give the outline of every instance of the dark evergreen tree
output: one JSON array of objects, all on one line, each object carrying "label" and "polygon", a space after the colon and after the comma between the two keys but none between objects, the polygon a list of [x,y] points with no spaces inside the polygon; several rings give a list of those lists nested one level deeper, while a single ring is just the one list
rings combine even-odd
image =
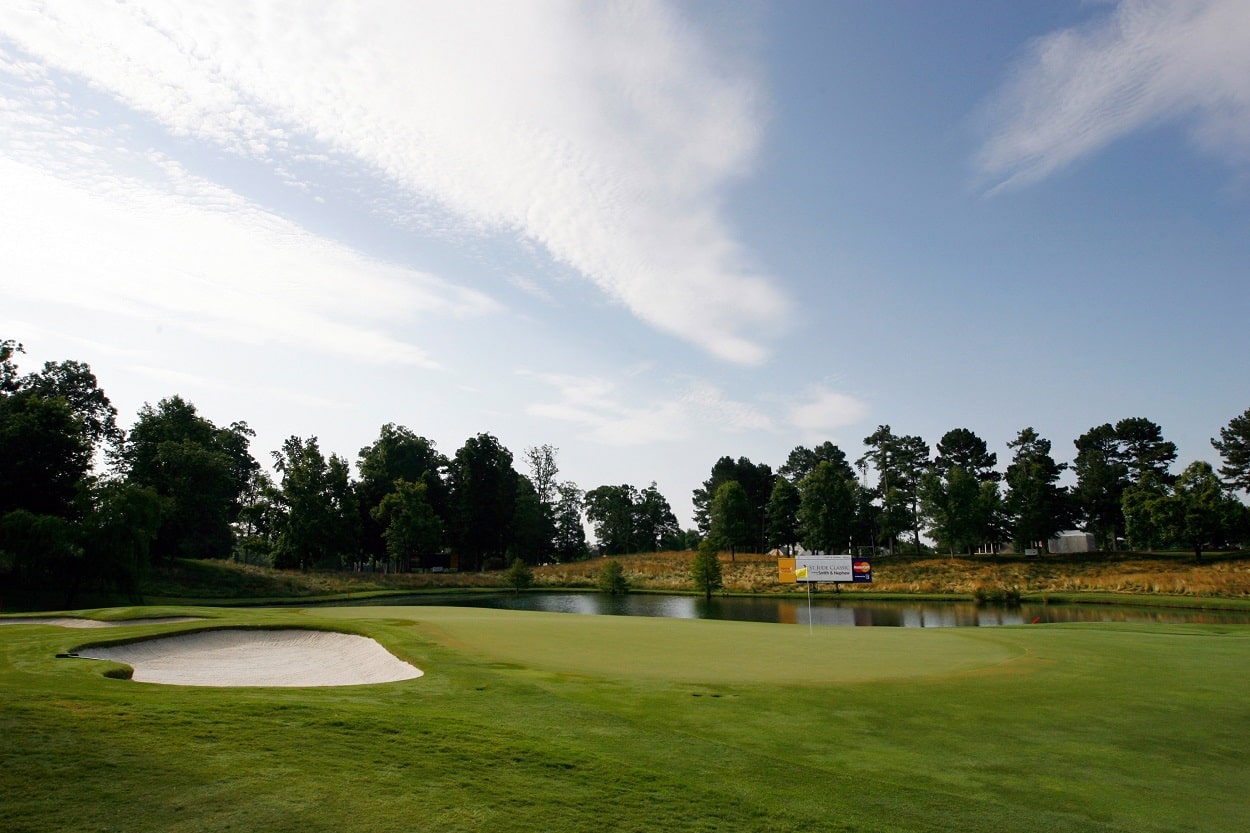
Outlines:
[{"label": "dark evergreen tree", "polygon": [[777,477],[767,508],[767,519],[766,523],[767,537],[766,544],[769,549],[778,548],[789,550],[800,540],[798,513],[802,497],[797,487],[787,477]]},{"label": "dark evergreen tree", "polygon": [[800,496],[798,519],[803,546],[814,552],[839,553],[851,546],[855,527],[856,499],[856,482],[834,463],[823,461],[798,485]]},{"label": "dark evergreen tree", "polygon": [[710,513],[712,501],[721,485],[726,482],[737,481],[745,491],[752,516],[750,524],[756,539],[750,548],[764,549],[765,514],[775,475],[767,464],[754,464],[746,456],[735,460],[727,456],[719,459],[713,467],[710,477],[702,483],[702,487],[694,490],[692,498],[696,523],[701,534],[708,535],[710,528]]},{"label": "dark evergreen tree", "polygon": [[1226,427],[1220,428],[1220,440],[1211,439],[1211,443],[1223,460],[1219,473],[1231,488],[1242,490],[1250,494],[1250,408],[1243,413],[1231,419]]},{"label": "dark evergreen tree", "polygon": [[1020,431],[1016,439],[1007,445],[1014,450],[1013,460],[1007,469],[1005,479],[1008,491],[1004,500],[1007,519],[1016,551],[1021,553],[1027,548],[1042,544],[1066,526],[1070,519],[1070,503],[1067,490],[1057,484],[1065,465],[1057,463],[1050,454],[1051,443],[1037,434],[1031,426]]}]

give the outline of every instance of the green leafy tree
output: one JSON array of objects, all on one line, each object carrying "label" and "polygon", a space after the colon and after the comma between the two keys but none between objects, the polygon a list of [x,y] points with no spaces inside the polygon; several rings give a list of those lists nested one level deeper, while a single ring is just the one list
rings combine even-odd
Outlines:
[{"label": "green leafy tree", "polygon": [[1250,494],[1250,408],[1244,413],[1230,420],[1227,426],[1220,429],[1220,440],[1211,439],[1211,444],[1220,455],[1223,463],[1218,471],[1230,487],[1242,490]]},{"label": "green leafy tree", "polygon": [[557,480],[559,469],[556,458],[559,449],[549,444],[527,448],[524,454],[526,462],[530,470],[530,479],[542,504],[547,507],[553,507],[557,500],[559,485]]},{"label": "green leafy tree", "polygon": [[89,581],[126,593],[133,602],[142,603],[141,582],[150,562],[150,548],[160,529],[162,513],[162,499],[153,489],[119,481],[111,481],[97,485],[90,494],[90,508],[80,526],[85,578]]},{"label": "green leafy tree", "polygon": [[589,553],[582,518],[584,494],[574,482],[566,481],[557,486],[557,501],[555,507],[554,525],[555,531],[553,544],[557,561],[563,563],[585,559]]},{"label": "green leafy tree", "polygon": [[232,525],[237,519],[259,466],[248,451],[252,432],[245,423],[237,422],[223,429],[198,414],[195,406],[177,396],[160,401],[155,408],[147,403],[141,408],[124,447],[115,462],[128,483],[151,488],[165,501],[161,527],[153,547],[153,556],[164,559],[180,557],[223,558],[231,554],[234,539]]},{"label": "green leafy tree", "polygon": [[1186,467],[1175,483],[1172,498],[1177,506],[1167,515],[1173,526],[1173,536],[1194,551],[1196,560],[1201,562],[1204,550],[1226,546],[1246,533],[1247,508],[1230,494],[1208,462],[1196,461]]},{"label": "green leafy tree", "polygon": [[982,481],[959,465],[951,465],[942,475],[935,471],[926,474],[922,480],[920,498],[922,511],[929,523],[929,533],[939,546],[952,554],[959,552],[973,553],[976,547],[994,538],[999,501],[997,484],[989,480]]},{"label": "green leafy tree", "polygon": [[1059,477],[1066,466],[1055,461],[1051,455],[1051,443],[1037,434],[1031,426],[1020,431],[1016,439],[1007,445],[1014,451],[1012,462],[1007,469],[1005,479],[1008,490],[1004,502],[1008,521],[1016,551],[1021,552],[1037,543],[1046,541],[1066,526],[1069,519],[1069,501],[1066,489],[1058,485]]},{"label": "green leafy tree", "polygon": [[627,484],[617,486],[605,485],[587,492],[584,497],[586,518],[593,526],[601,554],[606,555],[626,554],[638,551],[635,540],[635,507],[639,500],[637,489]]},{"label": "green leafy tree", "polygon": [[629,592],[629,582],[619,561],[609,558],[600,572],[597,579],[597,585],[600,591],[612,595],[623,595]]},{"label": "green leafy tree", "polygon": [[698,546],[691,568],[691,579],[696,589],[705,593],[705,598],[710,599],[713,593],[723,587],[723,574],[716,544],[711,538],[705,538]]},{"label": "green leafy tree", "polygon": [[1169,488],[1160,478],[1146,474],[1140,481],[1125,488],[1122,495],[1122,510],[1125,521],[1125,535],[1131,548],[1140,551],[1147,551],[1163,547],[1179,522],[1173,515],[1176,505]]},{"label": "green leafy tree", "polygon": [[517,488],[512,525],[512,539],[510,551],[517,557],[531,564],[542,564],[554,550],[553,540],[555,535],[554,519],[549,508],[544,506],[530,479],[523,475],[518,475]]},{"label": "green leafy tree", "polygon": [[449,475],[451,490],[451,519],[449,530],[454,547],[474,569],[481,569],[490,560],[503,559],[512,541],[518,474],[513,468],[513,455],[491,434],[481,434],[467,440],[451,461]]},{"label": "green leafy tree", "polygon": [[445,478],[449,463],[446,457],[438,451],[434,442],[418,435],[406,427],[387,422],[380,430],[378,438],[370,445],[360,449],[357,458],[358,481],[355,486],[361,515],[361,545],[366,555],[373,559],[383,558],[390,551],[385,535],[386,523],[375,512],[385,497],[393,492],[397,481],[423,485],[425,501],[445,528],[450,514],[448,488]]},{"label": "green leafy tree", "polygon": [[124,434],[118,427],[116,421],[117,411],[98,384],[96,377],[86,363],[69,360],[60,362],[46,362],[41,373],[29,374],[21,380],[21,388],[49,399],[62,398],[76,418],[93,448],[104,446],[116,449],[124,438]]},{"label": "green leafy tree", "polygon": [[284,442],[281,450],[273,452],[275,467],[281,476],[277,497],[281,513],[275,551],[275,564],[280,567],[298,567],[305,570],[313,566],[341,567],[345,561],[354,560],[359,551],[359,512],[346,460],[333,453],[326,459],[315,436],[305,440],[293,435]]},{"label": "green leafy tree", "polygon": [[[66,592],[65,608],[72,608],[79,574],[76,562],[80,560],[81,552],[73,522],[63,517],[36,513],[22,507],[0,516],[0,555],[10,563],[11,586],[46,589],[63,588]],[[10,582],[6,582],[0,593],[7,591]]]},{"label": "green leafy tree", "polygon": [[638,550],[659,551],[664,541],[673,539],[681,531],[669,502],[659,491],[654,481],[649,486],[637,493],[634,509],[634,529],[632,538]]},{"label": "green leafy tree", "polygon": [[414,562],[419,562],[421,555],[438,552],[442,542],[443,530],[442,522],[435,513],[427,498],[428,486],[423,482],[415,483],[401,479],[394,481],[393,491],[386,495],[371,512],[375,520],[383,526],[383,535],[389,557],[403,570],[410,570]]},{"label": "green leafy tree", "polygon": [[716,491],[710,510],[710,522],[709,537],[715,539],[720,546],[730,550],[731,560],[734,560],[736,549],[740,547],[749,547],[752,541],[757,540],[753,528],[755,514],[752,510],[747,493],[740,483],[732,480],[721,484]]},{"label": "green leafy tree", "polygon": [[15,355],[25,352],[22,344],[10,339],[2,339],[0,343],[0,395],[16,392],[19,388],[17,364],[12,360]]},{"label": "green leafy tree", "polygon": [[769,548],[791,548],[801,539],[798,517],[801,500],[801,496],[797,487],[786,477],[778,477],[775,481],[774,487],[767,506],[767,538],[766,543]]},{"label": "green leafy tree", "polygon": [[63,398],[49,398],[30,390],[20,390],[12,393],[0,395],[0,516],[21,509],[37,514],[72,519],[79,515],[75,500],[87,477],[91,465],[92,449],[88,436]]},{"label": "green leafy tree", "polygon": [[855,481],[847,476],[840,467],[828,461],[821,461],[812,472],[799,483],[800,501],[798,520],[803,545],[811,551],[833,553],[843,551],[853,540],[856,506]]}]

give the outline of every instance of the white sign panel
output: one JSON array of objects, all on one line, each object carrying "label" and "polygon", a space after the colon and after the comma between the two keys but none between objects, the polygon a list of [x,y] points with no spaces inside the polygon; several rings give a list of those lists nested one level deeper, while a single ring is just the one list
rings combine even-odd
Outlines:
[{"label": "white sign panel", "polygon": [[809,555],[796,557],[795,573],[798,582],[854,582],[853,557],[849,555]]}]

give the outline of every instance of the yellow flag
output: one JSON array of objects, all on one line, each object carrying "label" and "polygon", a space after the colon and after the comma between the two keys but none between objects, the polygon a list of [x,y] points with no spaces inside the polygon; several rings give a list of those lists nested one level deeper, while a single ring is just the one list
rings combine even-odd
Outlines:
[{"label": "yellow flag", "polygon": [[806,579],[808,576],[808,568],[805,566],[796,569],[795,573],[796,579]]}]

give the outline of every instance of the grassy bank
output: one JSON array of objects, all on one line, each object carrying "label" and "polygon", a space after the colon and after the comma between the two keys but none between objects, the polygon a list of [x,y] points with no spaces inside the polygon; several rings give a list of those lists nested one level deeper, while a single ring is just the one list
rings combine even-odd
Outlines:
[{"label": "grassy bank", "polygon": [[465,609],[365,607],[267,610],[173,609],[236,625],[310,625],[364,632],[427,672],[419,681],[326,689],[197,689],[104,678],[104,663],[54,657],[83,643],[204,625],[144,625],[87,633],[45,626],[0,626],[0,829],[14,833],[68,830],[191,831],[713,831],[1230,831],[1250,830],[1250,765],[1241,748],[1250,724],[1243,679],[1250,664],[1250,629],[1207,626],[1044,626],[984,629],[805,629],[749,623],[578,616]]},{"label": "grassy bank", "polygon": [[[980,588],[1011,587],[1024,596],[1063,598],[1127,594],[1136,596],[1250,600],[1250,559],[1240,555],[1209,558],[1205,564],[1195,564],[1192,557],[1163,554],[1092,555],[1032,558],[1010,557],[892,557],[875,559],[873,584],[842,587],[843,592],[972,598]],[[230,599],[258,600],[305,599],[353,594],[358,597],[388,593],[444,591],[464,592],[505,586],[503,573],[381,574],[279,571],[215,562],[181,562],[176,569],[161,570],[148,583],[147,596],[161,600]],[[615,557],[633,589],[657,592],[691,592],[690,569],[693,552],[666,552]],[[796,592],[795,584],[778,584],[775,558],[757,554],[721,555],[725,592],[763,594]],[[593,589],[606,560],[597,557],[588,561],[534,568],[535,586],[559,589]]]},{"label": "grassy bank", "polygon": [[[1185,554],[1103,554],[1039,557],[886,557],[874,559],[874,583],[841,587],[843,593],[916,598],[971,598],[1007,589],[1030,600],[1115,602],[1122,599],[1137,604],[1242,606],[1250,603],[1250,558],[1240,553],[1210,557],[1201,565]],[[281,604],[345,599],[381,599],[388,595],[418,593],[440,596],[496,590],[507,586],[504,572],[401,573],[397,574],[275,570],[228,562],[181,561],[152,569],[143,581],[142,601],[149,603],[209,603],[217,605]],[[633,589],[638,591],[692,593],[689,575],[693,552],[663,552],[615,557]],[[781,594],[803,592],[797,585],[778,583],[775,558],[756,554],[721,555],[726,594]],[[596,557],[585,562],[537,567],[534,572],[535,587],[551,589],[594,589],[606,560]],[[10,593],[0,597],[0,612],[65,607],[64,595],[15,596]],[[106,606],[131,602],[126,596],[98,595],[81,596],[74,606]]]}]

